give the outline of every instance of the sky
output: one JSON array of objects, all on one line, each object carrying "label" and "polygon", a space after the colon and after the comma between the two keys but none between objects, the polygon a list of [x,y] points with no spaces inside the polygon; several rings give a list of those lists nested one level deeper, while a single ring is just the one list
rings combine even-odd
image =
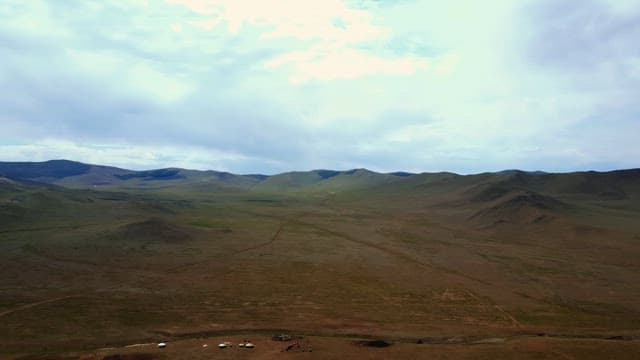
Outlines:
[{"label": "sky", "polygon": [[0,161],[36,161],[64,159],[136,169],[171,167],[271,174],[293,170],[366,168],[377,171],[448,171],[470,173],[511,169],[552,171],[605,170],[640,167],[640,2],[635,0],[538,0],[436,1],[414,0],[64,0],[2,0],[0,8]]}]

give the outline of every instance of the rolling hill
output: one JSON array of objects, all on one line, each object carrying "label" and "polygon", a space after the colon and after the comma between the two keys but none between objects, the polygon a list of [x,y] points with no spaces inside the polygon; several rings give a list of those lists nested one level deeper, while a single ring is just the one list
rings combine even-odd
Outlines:
[{"label": "rolling hill", "polygon": [[[558,174],[514,170],[468,175],[448,173],[377,173],[365,169],[295,172],[266,176],[172,168],[138,171],[64,161],[37,163],[0,163],[0,356],[12,359],[123,358],[124,354],[154,358],[212,358],[200,342],[251,336],[258,344],[254,357],[274,358],[283,355],[269,337],[278,332],[298,334],[315,343],[312,358],[341,358],[345,352],[355,358],[413,358],[417,357],[484,358],[511,356],[517,347],[519,358],[554,358],[558,352],[574,358],[601,358],[610,352],[630,358],[640,353],[640,303],[640,278],[640,169]],[[384,350],[363,348],[363,339],[383,339],[392,345]],[[167,340],[175,347],[164,353],[147,343]]]}]

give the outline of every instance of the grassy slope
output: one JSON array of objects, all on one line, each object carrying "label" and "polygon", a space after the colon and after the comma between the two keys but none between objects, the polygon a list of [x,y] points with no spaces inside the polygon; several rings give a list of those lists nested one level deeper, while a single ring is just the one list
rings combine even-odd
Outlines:
[{"label": "grassy slope", "polygon": [[[379,177],[362,171],[317,179],[289,179],[281,183],[308,189],[285,192],[278,186],[255,187],[252,191],[209,185],[183,183],[179,186],[109,192],[46,187],[7,180],[0,181],[0,318],[0,335],[5,353],[56,352],[176,336],[185,333],[282,328],[322,334],[351,333],[406,337],[445,336],[493,336],[542,332],[583,335],[638,334],[640,289],[637,285],[640,232],[636,226],[638,181],[624,173],[596,180],[552,175],[552,180],[519,173],[483,174],[465,177],[451,174],[425,174],[408,177]],[[589,186],[575,186],[594,181],[624,192],[624,197],[605,195]]]}]

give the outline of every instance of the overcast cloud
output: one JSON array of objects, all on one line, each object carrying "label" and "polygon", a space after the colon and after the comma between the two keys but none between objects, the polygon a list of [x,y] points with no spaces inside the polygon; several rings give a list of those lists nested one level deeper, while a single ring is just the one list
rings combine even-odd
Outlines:
[{"label": "overcast cloud", "polygon": [[240,173],[275,173],[290,170],[368,168],[380,171],[453,171],[463,173],[512,169],[559,171],[640,167],[640,101],[640,3],[636,1],[490,1],[258,0],[130,0],[75,1],[3,0],[0,6],[0,161],[35,161],[60,158],[139,169],[174,166],[190,168],[225,170]]}]

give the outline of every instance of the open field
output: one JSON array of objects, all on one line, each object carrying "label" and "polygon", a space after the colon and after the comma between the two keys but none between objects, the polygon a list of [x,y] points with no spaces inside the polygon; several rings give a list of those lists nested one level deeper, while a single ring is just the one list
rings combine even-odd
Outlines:
[{"label": "open field", "polygon": [[[636,358],[640,356],[640,222],[640,177],[633,170],[620,174],[530,174],[517,172],[460,176],[451,174],[377,175],[360,170],[349,173],[294,174],[268,180],[235,179],[232,186],[217,178],[151,179],[148,186],[135,185],[135,174],[113,184],[82,188],[78,177],[63,177],[74,189],[15,179],[0,181],[0,354],[5,358],[102,358],[116,354],[140,353],[147,358],[365,358],[473,358],[564,359]],[[313,345],[313,353],[280,353],[284,344],[270,341],[270,335],[281,332],[303,334]],[[240,340],[247,335],[258,345],[255,350],[221,352],[214,344],[225,339]],[[353,345],[359,338],[384,339],[394,344],[386,348],[371,348]],[[163,341],[169,341],[170,347],[160,351],[154,345],[122,348],[132,344]]]}]

